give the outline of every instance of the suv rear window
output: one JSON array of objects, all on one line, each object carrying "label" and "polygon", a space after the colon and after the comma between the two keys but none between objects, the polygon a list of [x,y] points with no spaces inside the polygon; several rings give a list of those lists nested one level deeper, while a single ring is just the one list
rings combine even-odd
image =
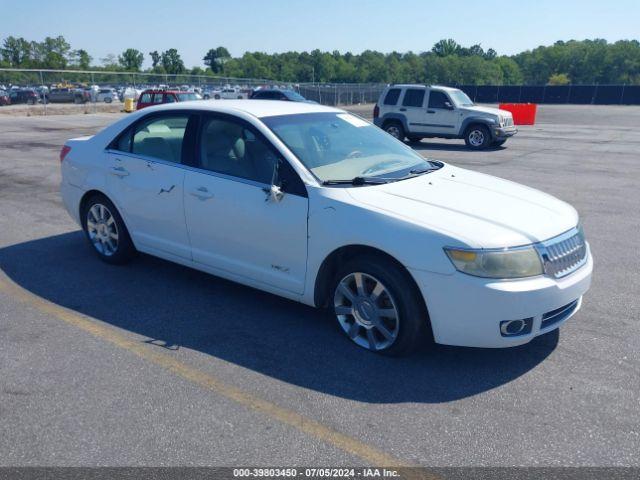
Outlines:
[{"label": "suv rear window", "polygon": [[424,102],[425,90],[423,89],[407,89],[404,96],[402,104],[403,106],[416,107],[422,107]]},{"label": "suv rear window", "polygon": [[384,105],[396,105],[400,94],[400,89],[396,88],[394,88],[389,90],[385,97],[384,101]]}]

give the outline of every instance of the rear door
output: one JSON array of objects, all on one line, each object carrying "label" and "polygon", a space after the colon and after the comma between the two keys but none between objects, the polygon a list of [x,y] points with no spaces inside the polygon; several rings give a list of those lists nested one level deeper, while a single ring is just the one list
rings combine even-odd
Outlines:
[{"label": "rear door", "polygon": [[185,221],[183,188],[185,171],[181,161],[188,156],[189,142],[184,139],[195,118],[187,112],[170,113],[149,115],[137,122],[114,142],[107,151],[108,185],[111,197],[122,212],[135,244],[152,253],[169,254],[188,259],[192,257]]},{"label": "rear door", "polygon": [[426,88],[422,87],[411,87],[405,89],[401,99],[401,104],[399,111],[405,115],[411,133],[424,133],[429,131],[425,122],[425,99]]},{"label": "rear door", "polygon": [[435,89],[431,89],[428,98],[428,105],[426,111],[426,121],[429,131],[437,134],[454,135],[458,133],[460,122],[460,112],[456,110],[453,103],[446,92]]}]

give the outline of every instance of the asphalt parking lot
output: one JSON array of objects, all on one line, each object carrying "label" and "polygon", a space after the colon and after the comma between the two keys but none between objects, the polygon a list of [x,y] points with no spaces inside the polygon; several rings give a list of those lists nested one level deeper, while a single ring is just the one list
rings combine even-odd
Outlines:
[{"label": "asphalt parking lot", "polygon": [[[414,147],[423,155],[539,188],[573,204],[580,212],[595,260],[594,282],[581,311],[561,329],[520,348],[492,350],[431,346],[408,358],[391,359],[362,351],[343,338],[333,320],[313,309],[145,255],[123,268],[99,263],[64,210],[58,194],[60,147],[67,138],[89,134],[119,118],[120,113],[42,117],[0,117],[0,426],[0,466],[105,466],[171,465],[334,466],[395,463],[431,466],[640,466],[640,262],[637,250],[640,239],[640,107],[540,106],[538,125],[524,128],[501,149],[469,152],[461,141],[424,141]],[[369,107],[353,109],[368,115]]]}]

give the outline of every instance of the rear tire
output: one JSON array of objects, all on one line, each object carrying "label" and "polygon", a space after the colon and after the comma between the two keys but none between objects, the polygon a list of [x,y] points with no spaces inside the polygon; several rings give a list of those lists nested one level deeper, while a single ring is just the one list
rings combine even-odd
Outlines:
[{"label": "rear tire", "polygon": [[408,136],[408,138],[409,142],[414,143],[419,143],[422,139],[421,137],[413,136]]},{"label": "rear tire", "polygon": [[332,312],[342,330],[348,338],[359,346],[373,352],[393,356],[402,356],[411,353],[420,342],[427,339],[429,321],[422,297],[409,274],[401,267],[394,262],[382,256],[367,254],[352,259],[338,269],[333,280],[330,303]]},{"label": "rear tire", "polygon": [[401,123],[397,121],[390,121],[384,124],[383,129],[389,134],[398,140],[403,141],[405,137],[405,132],[403,127]]},{"label": "rear tire", "polygon": [[487,148],[491,143],[491,136],[489,131],[487,127],[483,125],[478,124],[469,126],[465,133],[465,142],[468,147],[474,150],[482,150]]},{"label": "rear tire", "polygon": [[123,264],[129,262],[135,255],[136,251],[125,224],[116,207],[105,195],[97,194],[92,196],[84,202],[81,211],[82,226],[86,237],[93,250],[102,261],[111,264]]}]

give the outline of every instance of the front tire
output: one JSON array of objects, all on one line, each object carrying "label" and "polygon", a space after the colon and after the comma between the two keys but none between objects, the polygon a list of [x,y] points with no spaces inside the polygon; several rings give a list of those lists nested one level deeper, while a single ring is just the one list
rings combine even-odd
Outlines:
[{"label": "front tire", "polygon": [[336,273],[333,284],[332,311],[341,329],[351,341],[361,347],[374,352],[394,356],[408,355],[421,340],[425,339],[424,333],[428,325],[427,313],[419,291],[408,273],[395,263],[381,256],[371,255],[363,255],[347,262]]},{"label": "front tire", "polygon": [[500,146],[504,145],[507,140],[508,139],[505,139],[501,140],[497,140],[492,143],[492,146],[496,147],[500,147]]},{"label": "front tire", "polygon": [[135,248],[123,220],[113,203],[103,195],[97,194],[88,199],[84,204],[81,212],[82,226],[86,236],[93,250],[100,259],[110,264],[125,264],[135,256]]},{"label": "front tire", "polygon": [[468,147],[474,150],[482,150],[487,148],[491,143],[491,136],[489,131],[487,127],[483,125],[472,125],[465,131],[465,142]]}]

